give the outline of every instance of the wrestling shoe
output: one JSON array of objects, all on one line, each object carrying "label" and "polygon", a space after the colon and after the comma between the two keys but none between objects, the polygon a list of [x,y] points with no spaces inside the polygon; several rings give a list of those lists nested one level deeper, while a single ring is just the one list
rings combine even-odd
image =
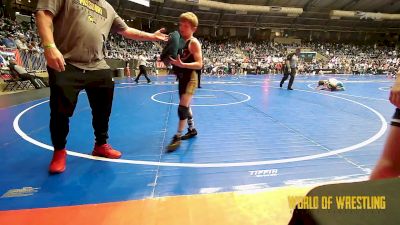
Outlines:
[{"label": "wrestling shoe", "polygon": [[177,135],[173,135],[175,136],[173,137],[171,142],[167,147],[167,153],[169,153],[173,152],[180,146],[181,142],[181,137],[178,137]]},{"label": "wrestling shoe", "polygon": [[108,158],[113,159],[118,159],[121,157],[122,153],[114,149],[108,144],[99,145],[95,144],[94,149],[92,153],[93,156]]},{"label": "wrestling shoe", "polygon": [[196,129],[191,129],[193,130],[188,129],[188,132],[180,138],[182,139],[180,140],[186,140],[194,137],[198,135],[196,134],[198,134]]}]

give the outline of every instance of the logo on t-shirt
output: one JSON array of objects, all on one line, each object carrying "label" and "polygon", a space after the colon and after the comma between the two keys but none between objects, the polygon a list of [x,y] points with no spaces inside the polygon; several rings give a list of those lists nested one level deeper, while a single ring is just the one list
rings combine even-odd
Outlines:
[{"label": "logo on t-shirt", "polygon": [[92,15],[88,15],[88,21],[92,23],[96,24],[96,22],[93,16]]},{"label": "logo on t-shirt", "polygon": [[101,16],[105,18],[107,18],[107,10],[103,7],[95,3],[90,0],[75,0],[74,3],[77,4],[78,4],[93,12],[94,12]]}]

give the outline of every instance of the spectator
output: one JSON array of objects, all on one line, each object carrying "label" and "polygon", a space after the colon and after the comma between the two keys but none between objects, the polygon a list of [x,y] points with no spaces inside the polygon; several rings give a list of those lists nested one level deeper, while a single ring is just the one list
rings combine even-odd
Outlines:
[{"label": "spectator", "polygon": [[18,49],[21,50],[27,51],[28,50],[28,46],[26,44],[26,40],[25,42],[24,36],[20,36],[19,38],[16,38],[15,43]]},{"label": "spectator", "polygon": [[0,54],[0,68],[4,68],[8,66],[8,63],[6,59]]},{"label": "spectator", "polygon": [[16,44],[15,43],[12,35],[10,34],[9,33],[5,39],[4,37],[1,41],[3,46],[4,45],[7,48],[12,48],[12,49],[16,48]]}]

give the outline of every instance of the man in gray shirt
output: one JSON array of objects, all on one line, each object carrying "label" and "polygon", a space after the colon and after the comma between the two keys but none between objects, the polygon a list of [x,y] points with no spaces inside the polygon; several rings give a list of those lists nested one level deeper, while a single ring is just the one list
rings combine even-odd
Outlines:
[{"label": "man in gray shirt", "polygon": [[288,79],[288,78],[290,74],[290,78],[288,86],[288,90],[293,90],[292,87],[295,77],[295,76],[297,72],[299,56],[300,56],[301,50],[300,48],[297,48],[295,52],[290,53],[287,57],[286,62],[284,68],[284,75],[280,83],[280,87],[282,87],[285,81]]},{"label": "man in gray shirt", "polygon": [[105,0],[39,0],[37,5],[36,20],[39,34],[41,38],[48,67],[50,87],[50,130],[54,151],[53,157],[49,169],[49,173],[63,173],[66,167],[66,140],[69,130],[69,119],[72,115],[76,106],[79,92],[84,89],[86,92],[92,109],[94,134],[97,139],[92,154],[96,156],[115,159],[121,157],[121,153],[107,144],[109,118],[111,113],[114,89],[113,75],[105,60],[105,43],[110,31],[131,39],[147,41],[167,41],[168,36],[162,33],[163,29],[151,34],[131,28],[121,19],[110,4]]},{"label": "man in gray shirt", "polygon": [[139,73],[135,80],[136,83],[138,83],[141,76],[142,75],[144,75],[147,80],[147,83],[150,83],[151,81],[148,76],[147,73],[147,67],[146,69],[147,63],[147,58],[144,56],[145,52],[142,52],[139,57],[138,60],[139,69]]}]

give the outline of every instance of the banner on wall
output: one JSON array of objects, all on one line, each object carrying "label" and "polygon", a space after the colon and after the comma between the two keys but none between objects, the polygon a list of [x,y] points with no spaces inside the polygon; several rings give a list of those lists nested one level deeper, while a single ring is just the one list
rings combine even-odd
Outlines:
[{"label": "banner on wall", "polygon": [[138,4],[143,5],[147,7],[150,7],[150,0],[128,0],[130,1]]}]

